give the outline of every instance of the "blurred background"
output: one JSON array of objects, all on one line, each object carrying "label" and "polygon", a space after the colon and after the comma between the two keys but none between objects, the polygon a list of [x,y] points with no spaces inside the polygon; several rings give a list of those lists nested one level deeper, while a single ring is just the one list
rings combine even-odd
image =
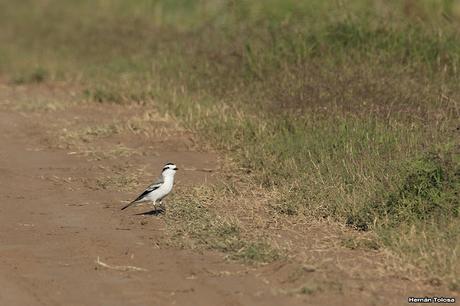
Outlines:
[{"label": "blurred background", "polygon": [[93,0],[89,1],[35,0],[12,1],[0,0],[0,79],[12,85],[59,83],[78,85],[81,101],[98,103],[137,104],[156,108],[175,117],[182,125],[194,131],[252,175],[251,183],[269,192],[275,189],[282,195],[270,205],[271,212],[282,218],[326,218],[360,231],[374,231],[381,245],[443,280],[453,289],[458,290],[460,270],[460,238],[459,199],[460,173],[459,145],[460,1],[450,0],[264,0],[156,0]]}]

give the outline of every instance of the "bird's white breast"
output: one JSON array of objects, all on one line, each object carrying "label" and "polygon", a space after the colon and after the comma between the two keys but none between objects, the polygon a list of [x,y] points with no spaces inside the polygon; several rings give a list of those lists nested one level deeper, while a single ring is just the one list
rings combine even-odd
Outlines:
[{"label": "bird's white breast", "polygon": [[165,177],[164,182],[160,187],[152,192],[147,196],[148,200],[153,201],[159,200],[166,196],[166,195],[170,193],[173,187],[174,179],[174,177]]}]

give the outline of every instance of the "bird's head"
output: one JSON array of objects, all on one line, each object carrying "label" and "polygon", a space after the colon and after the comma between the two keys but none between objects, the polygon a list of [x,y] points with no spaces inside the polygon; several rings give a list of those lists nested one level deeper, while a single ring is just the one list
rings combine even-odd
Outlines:
[{"label": "bird's head", "polygon": [[162,172],[162,176],[174,176],[176,172],[178,169],[176,165],[172,163],[167,163],[163,168]]}]

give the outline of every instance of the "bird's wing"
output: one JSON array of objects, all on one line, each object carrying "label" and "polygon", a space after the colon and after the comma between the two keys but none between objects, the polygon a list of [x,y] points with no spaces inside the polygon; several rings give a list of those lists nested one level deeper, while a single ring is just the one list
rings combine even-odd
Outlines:
[{"label": "bird's wing", "polygon": [[141,200],[149,194],[160,187],[164,182],[164,181],[161,175],[157,180],[154,181],[154,183],[147,187],[137,198],[127,205],[122,208],[121,210],[123,210],[127,208],[133,204]]},{"label": "bird's wing", "polygon": [[153,191],[159,188],[164,182],[163,178],[160,176],[156,181],[155,179],[154,183],[147,187],[143,192],[143,193],[138,196],[133,202],[135,202],[139,201]]}]

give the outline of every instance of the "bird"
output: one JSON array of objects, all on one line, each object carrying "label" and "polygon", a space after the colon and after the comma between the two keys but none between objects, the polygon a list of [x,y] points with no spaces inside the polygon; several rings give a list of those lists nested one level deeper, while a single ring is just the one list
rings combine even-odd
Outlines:
[{"label": "bird", "polygon": [[178,169],[174,163],[166,163],[162,170],[162,172],[158,179],[154,181],[154,183],[149,186],[134,200],[122,208],[120,209],[123,210],[131,206],[146,202],[151,202],[156,209],[155,205],[157,201],[162,205],[162,199],[168,195],[171,191],[173,187],[175,174]]}]

